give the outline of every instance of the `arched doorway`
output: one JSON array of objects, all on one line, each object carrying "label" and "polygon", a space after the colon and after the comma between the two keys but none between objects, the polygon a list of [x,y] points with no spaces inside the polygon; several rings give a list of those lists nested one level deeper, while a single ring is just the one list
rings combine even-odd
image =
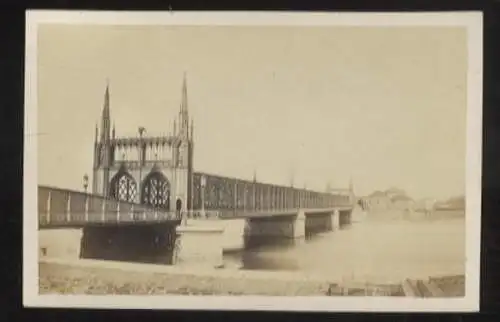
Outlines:
[{"label": "arched doorway", "polygon": [[137,192],[137,185],[135,181],[129,173],[124,170],[120,170],[112,179],[110,183],[110,195],[112,199],[128,202],[134,202],[136,198]]},{"label": "arched doorway", "polygon": [[143,182],[143,185],[141,193],[141,203],[155,207],[166,209],[168,209],[170,204],[170,184],[166,177],[161,173],[156,171],[150,173]]}]

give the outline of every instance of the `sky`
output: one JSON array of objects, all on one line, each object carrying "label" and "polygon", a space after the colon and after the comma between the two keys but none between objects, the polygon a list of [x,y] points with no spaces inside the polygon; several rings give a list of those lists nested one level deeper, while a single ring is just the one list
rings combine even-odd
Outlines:
[{"label": "sky", "polygon": [[388,27],[196,26],[130,26],[44,25],[38,28],[38,184],[81,190],[84,173],[92,174],[93,147],[95,124],[100,124],[106,81],[109,80],[111,117],[116,127],[116,136],[137,136],[138,126],[144,126],[150,135],[168,133],[179,110],[183,74],[186,72],[189,112],[195,123],[195,170],[251,180],[255,170],[259,181],[288,185],[293,177],[294,185],[322,191],[328,185],[345,189],[352,178],[356,195],[365,195],[377,190],[399,187],[415,198],[428,197],[442,199],[465,192],[467,38],[465,29],[446,27]]}]

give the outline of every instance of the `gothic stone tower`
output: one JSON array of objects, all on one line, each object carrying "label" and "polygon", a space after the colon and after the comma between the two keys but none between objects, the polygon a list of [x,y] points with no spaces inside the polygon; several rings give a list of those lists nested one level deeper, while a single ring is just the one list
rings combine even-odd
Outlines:
[{"label": "gothic stone tower", "polygon": [[180,129],[176,129],[177,120],[174,121],[173,133],[166,136],[146,136],[144,127],[139,128],[137,137],[116,137],[115,126],[111,129],[109,84],[107,85],[104,98],[100,134],[97,125],[95,131],[93,176],[93,193],[114,199],[144,204],[170,210],[190,210],[192,203],[193,169],[193,122],[189,120],[186,78],[184,74],[180,109],[178,119]]}]

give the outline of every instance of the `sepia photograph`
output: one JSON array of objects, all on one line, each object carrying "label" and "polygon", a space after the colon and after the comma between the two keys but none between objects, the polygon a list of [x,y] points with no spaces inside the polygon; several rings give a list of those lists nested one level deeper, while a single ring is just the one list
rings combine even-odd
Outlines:
[{"label": "sepia photograph", "polygon": [[350,311],[376,310],[391,311],[470,311],[479,309],[479,270],[481,201],[482,69],[482,15],[476,12],[407,13],[149,12],[36,11],[27,11],[26,34],[23,297],[25,306],[54,307],[245,310]]}]

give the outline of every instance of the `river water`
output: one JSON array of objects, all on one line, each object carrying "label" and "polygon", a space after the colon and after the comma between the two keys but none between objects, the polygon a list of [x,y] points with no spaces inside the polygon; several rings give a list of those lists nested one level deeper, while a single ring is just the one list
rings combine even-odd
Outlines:
[{"label": "river water", "polygon": [[[431,218],[424,218],[420,215],[410,218],[399,215],[378,215],[368,214],[361,220],[339,230],[322,234],[292,246],[268,247],[257,250],[238,251],[224,255],[225,268],[233,269],[283,271],[294,271],[315,276],[322,276],[333,279],[387,283],[399,282],[406,278],[426,278],[430,276],[465,274],[465,216],[461,213],[449,215],[432,214]],[[42,230],[39,237],[40,247],[50,249],[51,256],[74,259],[78,258],[82,230]],[[225,223],[229,231],[227,235],[229,243],[241,240],[242,224],[232,220]]]},{"label": "river water", "polygon": [[234,253],[225,255],[226,266],[243,269],[274,270],[286,270],[299,271],[313,275],[323,275],[331,278],[342,279],[388,282],[400,281],[406,278],[425,278],[429,276],[465,274],[465,216],[457,216],[429,219],[422,218],[412,219],[378,217],[374,216],[348,226],[336,231],[318,235],[297,245],[286,247],[273,247],[257,250]]}]

